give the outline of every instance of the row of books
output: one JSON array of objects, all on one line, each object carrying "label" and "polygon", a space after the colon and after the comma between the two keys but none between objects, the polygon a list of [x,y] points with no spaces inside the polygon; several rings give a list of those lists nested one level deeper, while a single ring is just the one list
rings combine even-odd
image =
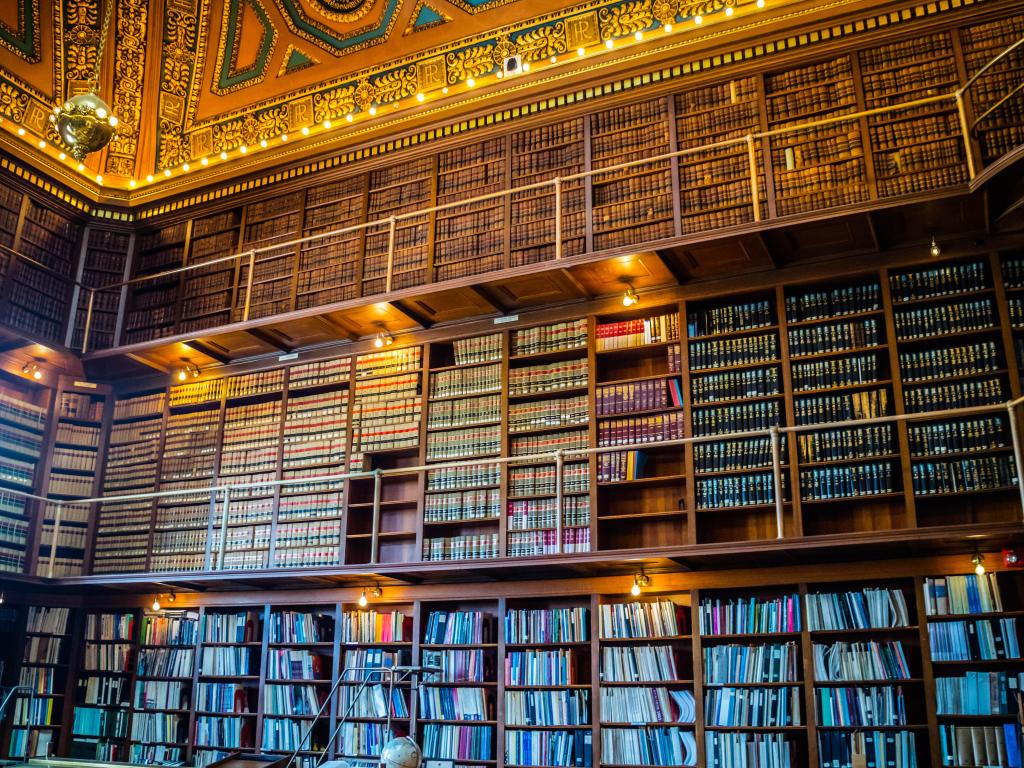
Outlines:
[{"label": "row of books", "polygon": [[839,316],[879,310],[881,306],[880,285],[876,282],[859,285],[849,285],[827,289],[818,289],[796,294],[786,295],[785,302],[787,321],[793,323],[830,319]]},{"label": "row of books", "polygon": [[801,497],[805,500],[826,500],[859,496],[868,496],[894,493],[896,469],[892,462],[873,462],[871,463],[823,467],[800,471]]},{"label": "row of books", "polygon": [[502,386],[501,364],[495,364],[464,367],[430,373],[430,398],[447,398],[471,396],[500,391]]},{"label": "row of books", "polygon": [[778,727],[802,725],[800,702],[804,693],[800,687],[740,688],[727,687],[712,688],[705,692],[704,713],[704,722],[707,726]]},{"label": "row of books", "polygon": [[913,489],[916,495],[952,494],[966,492],[1010,488],[1018,483],[1016,466],[1011,456],[989,456],[946,461],[915,462],[912,466]]},{"label": "row of books", "polygon": [[511,354],[515,356],[524,356],[585,347],[587,342],[588,322],[586,318],[573,320],[513,331],[511,341]]},{"label": "row of books", "polygon": [[820,462],[839,461],[880,456],[894,453],[893,425],[889,424],[877,424],[853,428],[845,428],[798,432],[797,439],[801,462]]},{"label": "row of books", "polygon": [[501,401],[498,395],[438,401],[430,403],[427,429],[438,429],[471,426],[487,422],[501,422]]},{"label": "row of books", "polygon": [[780,394],[780,381],[779,368],[775,366],[768,366],[735,371],[729,371],[713,374],[694,376],[691,383],[691,387],[695,404],[720,402],[770,396]]},{"label": "row of books", "polygon": [[814,691],[818,715],[818,723],[820,727],[845,727],[843,728],[907,725],[906,702],[902,686],[884,685],[880,686],[835,687],[817,686]]},{"label": "row of books", "polygon": [[777,362],[779,355],[778,339],[775,333],[717,340],[690,342],[690,368],[695,371],[735,366]]},{"label": "row of books", "polygon": [[[505,709],[504,718],[506,727],[519,726],[564,726],[585,725],[590,723],[590,711],[589,690],[572,690],[506,691],[504,703]],[[457,691],[473,690],[478,691],[482,702],[482,689],[453,689]],[[486,719],[486,709],[480,718],[465,717],[459,719]]]},{"label": "row of books", "polygon": [[695,736],[690,730],[674,726],[641,729],[631,728],[601,728],[601,742],[602,758],[605,763],[621,765],[670,766],[696,766],[698,757]]},{"label": "row of books", "polygon": [[908,426],[908,434],[911,453],[915,456],[984,451],[1005,446],[1005,421],[1002,416],[994,415],[951,421],[938,422],[912,423]]},{"label": "row of books", "polygon": [[937,713],[941,715],[1000,715],[1015,714],[1020,711],[1020,697],[1024,691],[1024,673],[1000,671],[967,671],[963,675],[955,677],[935,677]]},{"label": "row of books", "polygon": [[994,340],[967,345],[900,353],[900,366],[902,370],[902,377],[905,382],[914,382],[929,379],[966,376],[998,369],[1000,365],[998,352]]},{"label": "row of books", "polygon": [[605,645],[601,647],[600,658],[601,681],[607,683],[666,682],[680,680],[679,669],[683,668],[677,661],[676,651],[669,645]]},{"label": "row of books", "polygon": [[894,302],[903,302],[927,298],[984,290],[991,286],[984,261],[975,261],[965,263],[949,264],[944,266],[927,269],[900,271],[890,275],[890,284]]},{"label": "row of books", "polygon": [[933,337],[989,328],[997,325],[993,304],[990,298],[979,300],[943,303],[924,308],[898,311],[894,313],[894,325],[898,339],[903,340],[922,337]]},{"label": "row of books", "polygon": [[936,661],[951,661],[1013,659],[1021,658],[1015,617],[1008,618],[963,620],[931,622],[927,625],[932,659]]},{"label": "row of books", "polygon": [[660,378],[597,387],[595,403],[597,416],[626,414],[638,411],[648,411],[670,407],[681,407],[683,403],[681,383],[677,376],[666,379]]},{"label": "row of books", "polygon": [[598,446],[630,445],[680,440],[685,437],[685,426],[684,415],[682,410],[652,415],[603,420],[599,422],[597,432]]},{"label": "row of books", "polygon": [[772,302],[766,299],[739,304],[714,307],[697,312],[689,312],[687,319],[687,328],[689,336],[721,335],[744,330],[775,325],[775,315]]},{"label": "row of books", "polygon": [[674,340],[679,338],[679,322],[677,313],[673,313],[652,317],[626,321],[598,324],[595,335],[596,347],[598,352],[630,348]]},{"label": "row of books", "polygon": [[427,561],[489,559],[498,557],[500,553],[499,535],[495,533],[470,534],[447,537],[425,538],[423,543],[422,560]]},{"label": "row of books", "polygon": [[726,406],[696,408],[692,414],[694,435],[699,437],[725,433],[764,430],[780,424],[781,411],[779,399],[773,399],[768,401],[752,402]]},{"label": "row of books", "polygon": [[835,388],[857,384],[873,383],[879,379],[878,355],[868,354],[802,363],[794,363],[792,370],[793,389],[798,391]]},{"label": "row of books", "polygon": [[915,733],[911,731],[869,731],[850,733],[837,732],[824,732],[818,734],[819,759],[820,765],[826,768],[852,768],[859,765],[876,767],[889,766],[896,768],[918,768]]},{"label": "row of books", "polygon": [[999,725],[984,726],[952,725],[939,725],[939,736],[942,765],[963,767],[1006,766],[1016,767],[1022,765],[1021,733],[1019,725],[1015,723],[1006,723]]},{"label": "row of books", "polygon": [[469,365],[487,362],[500,361],[502,357],[502,337],[500,333],[455,340],[453,344],[454,361],[456,365]]},{"label": "row of books", "polygon": [[675,637],[680,634],[680,626],[685,629],[686,623],[685,607],[668,600],[655,600],[650,602],[640,601],[625,603],[605,603],[600,606],[600,635],[602,639]]},{"label": "row of books", "polygon": [[785,633],[799,632],[801,628],[801,611],[799,595],[793,594],[773,598],[741,597],[724,601],[718,598],[701,600],[698,611],[700,633],[704,636],[743,634]]},{"label": "row of books", "polygon": [[830,644],[814,643],[812,650],[815,679],[820,682],[835,681],[906,680],[913,676],[901,641],[880,641],[870,640],[863,642],[836,641]]},{"label": "row of books", "polygon": [[807,327],[791,328],[788,332],[788,343],[791,357],[795,358],[857,350],[876,347],[880,345],[880,330],[878,321],[872,318]]},{"label": "row of books", "polygon": [[508,429],[509,433],[529,431],[554,427],[586,424],[589,420],[589,408],[588,399],[585,395],[565,398],[510,404],[508,414]]},{"label": "row of books", "polygon": [[769,473],[753,473],[748,475],[720,477],[698,480],[696,487],[696,500],[698,509],[711,509],[723,507],[754,506],[773,504],[775,500],[774,477]]},{"label": "row of books", "polygon": [[586,358],[571,360],[510,369],[508,376],[508,392],[510,396],[517,396],[571,389],[587,388],[589,379],[589,368]]},{"label": "row of books", "polygon": [[906,598],[902,590],[895,588],[865,588],[859,590],[834,593],[808,593],[806,597],[807,606],[808,628],[812,631],[828,631],[875,628],[910,627],[910,619]]}]

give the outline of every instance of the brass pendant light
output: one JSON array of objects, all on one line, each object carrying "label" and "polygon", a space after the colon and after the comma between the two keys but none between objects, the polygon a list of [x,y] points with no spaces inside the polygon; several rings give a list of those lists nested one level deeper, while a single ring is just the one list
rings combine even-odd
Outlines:
[{"label": "brass pendant light", "polygon": [[[107,104],[98,96],[100,71],[104,48],[108,33],[112,7],[116,0],[106,0],[106,6],[97,49],[95,69],[87,92],[70,97],[62,105],[55,107],[49,119],[54,124],[61,139],[72,156],[81,162],[87,155],[102,150],[110,141],[115,134],[118,121]],[[100,0],[101,6],[105,0]]]}]

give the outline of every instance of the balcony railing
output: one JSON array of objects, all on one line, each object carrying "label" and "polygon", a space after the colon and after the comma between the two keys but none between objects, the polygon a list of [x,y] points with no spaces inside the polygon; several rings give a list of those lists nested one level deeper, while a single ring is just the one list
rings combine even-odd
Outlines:
[{"label": "balcony railing", "polygon": [[[544,452],[536,454],[434,463],[391,470],[385,469],[337,473],[291,479],[280,479],[236,484],[224,483],[209,487],[93,497],[70,500],[55,500],[11,489],[5,492],[47,505],[53,511],[47,515],[54,520],[49,542],[39,542],[50,547],[45,569],[47,577],[52,577],[64,509],[68,507],[91,507],[98,504],[183,497],[208,499],[210,509],[206,529],[216,533],[215,538],[208,541],[204,569],[179,572],[165,571],[149,572],[162,578],[249,569],[230,569],[225,567],[232,496],[249,491],[300,484],[336,482],[348,479],[372,478],[374,482],[370,555],[368,563],[343,563],[342,555],[344,540],[340,542],[337,566],[379,564],[382,500],[381,495],[382,481],[386,476],[481,465],[514,465],[518,463],[545,461],[555,465],[556,484],[555,489],[557,550],[549,556],[563,556],[563,464],[567,461],[604,453],[675,447],[685,450],[686,445],[757,437],[768,438],[771,448],[771,464],[748,471],[772,473],[776,539],[795,538],[786,536],[785,515],[784,472],[781,437],[788,434],[839,428],[861,428],[871,425],[973,417],[985,414],[1008,413],[1015,474],[1015,484],[1020,506],[1020,519],[1024,524],[1024,459],[1018,419],[1024,402],[1022,398],[1000,404],[793,426],[775,426],[765,429],[716,434],[661,442]],[[871,493],[830,500],[871,501]],[[294,566],[280,567],[267,566],[276,571],[302,571]],[[917,460],[943,457],[940,453],[910,457]],[[789,459],[799,470],[800,456],[797,450]],[[275,509],[271,525],[277,525],[279,512]],[[338,518],[350,513],[346,503]],[[487,557],[472,561],[485,564]],[[997,489],[1012,492],[1013,486]],[[902,489],[902,493],[913,493],[913,489]]]}]

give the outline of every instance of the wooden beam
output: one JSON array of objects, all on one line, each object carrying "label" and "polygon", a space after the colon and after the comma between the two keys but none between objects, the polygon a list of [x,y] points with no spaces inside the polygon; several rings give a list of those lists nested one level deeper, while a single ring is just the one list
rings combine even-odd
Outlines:
[{"label": "wooden beam", "polygon": [[509,308],[495,296],[492,292],[482,285],[473,285],[468,287],[471,291],[481,298],[484,302],[503,314],[509,313]]},{"label": "wooden beam", "polygon": [[431,328],[434,322],[420,312],[409,307],[407,302],[399,300],[390,302],[390,306],[398,312],[402,314],[425,329]]},{"label": "wooden beam", "polygon": [[351,341],[355,341],[360,338],[357,332],[339,322],[331,316],[327,315],[316,315],[315,319],[331,331],[331,332],[339,334],[343,337]]},{"label": "wooden beam", "polygon": [[217,361],[222,364],[228,364],[232,361],[229,355],[216,349],[211,345],[199,340],[191,340],[184,343],[198,352],[207,356]]},{"label": "wooden beam", "polygon": [[251,336],[266,344],[288,354],[295,348],[283,340],[280,332],[272,328],[265,329],[259,328],[249,328],[246,332]]}]

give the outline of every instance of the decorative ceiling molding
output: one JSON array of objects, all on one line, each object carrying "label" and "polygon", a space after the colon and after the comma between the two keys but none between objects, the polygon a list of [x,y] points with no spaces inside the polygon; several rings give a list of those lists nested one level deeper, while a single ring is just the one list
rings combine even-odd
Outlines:
[{"label": "decorative ceiling molding", "polygon": [[403,34],[407,35],[435,27],[452,21],[451,17],[442,10],[437,8],[427,0],[418,0],[410,17],[410,21]]},{"label": "decorative ceiling molding", "polygon": [[4,13],[10,13],[13,8],[15,16],[13,25],[0,15],[0,44],[25,61],[31,63],[40,62],[40,31],[41,17],[39,0],[15,0]]}]

